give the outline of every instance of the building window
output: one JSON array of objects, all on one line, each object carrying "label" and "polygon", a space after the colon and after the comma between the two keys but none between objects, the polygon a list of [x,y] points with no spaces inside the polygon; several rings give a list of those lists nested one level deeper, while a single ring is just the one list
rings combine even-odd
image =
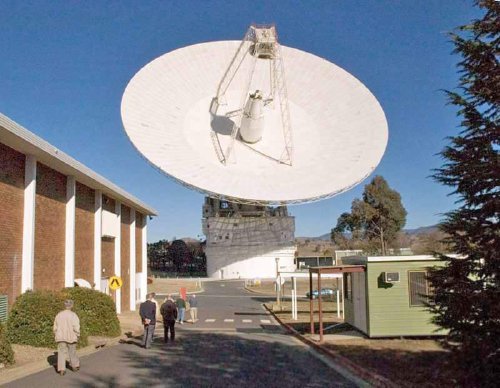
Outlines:
[{"label": "building window", "polygon": [[428,294],[429,288],[426,271],[409,271],[409,298],[410,306],[425,306],[428,298]]},{"label": "building window", "polygon": [[351,300],[352,300],[352,274],[350,273],[344,273],[344,299]]}]

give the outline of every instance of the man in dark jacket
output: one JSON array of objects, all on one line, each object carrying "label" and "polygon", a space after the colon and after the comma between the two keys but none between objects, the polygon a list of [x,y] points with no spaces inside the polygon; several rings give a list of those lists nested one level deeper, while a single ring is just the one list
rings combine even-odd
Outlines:
[{"label": "man in dark jacket", "polygon": [[151,345],[156,323],[156,304],[152,300],[154,296],[150,293],[146,295],[147,300],[145,302],[141,303],[139,312],[141,317],[144,328],[143,340],[142,344],[144,348],[149,349]]},{"label": "man in dark jacket", "polygon": [[175,324],[178,314],[177,307],[171,295],[168,296],[165,302],[161,307],[160,311],[163,318],[164,330],[164,342],[167,343],[168,341],[168,332],[170,329],[170,338],[173,342],[175,339]]}]

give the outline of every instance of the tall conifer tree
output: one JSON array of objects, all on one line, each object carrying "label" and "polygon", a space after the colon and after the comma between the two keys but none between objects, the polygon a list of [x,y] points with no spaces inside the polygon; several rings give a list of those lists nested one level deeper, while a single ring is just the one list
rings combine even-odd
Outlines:
[{"label": "tall conifer tree", "polygon": [[455,136],[450,138],[450,144],[440,153],[445,160],[443,166],[435,172],[434,179],[453,188],[453,192],[458,198],[459,208],[446,214],[440,228],[450,236],[449,241],[457,257],[441,256],[448,263],[444,268],[432,272],[430,279],[434,289],[430,308],[435,314],[435,323],[450,330],[446,342],[463,365],[469,376],[471,385],[490,386],[497,384],[500,378],[500,231],[499,224],[500,160],[499,156],[500,144],[499,108],[500,100],[500,3],[494,0],[480,0],[475,3],[484,13],[483,17],[459,28],[451,37],[457,54],[462,57],[458,65],[460,78],[458,91],[447,91],[449,103],[457,107],[457,113],[461,118],[461,131]]}]

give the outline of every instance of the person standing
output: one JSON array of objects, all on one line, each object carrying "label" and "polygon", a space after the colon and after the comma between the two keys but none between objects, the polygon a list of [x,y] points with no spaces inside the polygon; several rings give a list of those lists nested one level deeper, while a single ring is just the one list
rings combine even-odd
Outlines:
[{"label": "person standing", "polygon": [[[160,313],[160,303],[155,299],[156,295],[156,293],[155,292],[151,292],[152,297],[151,300],[155,305],[156,313],[155,311],[156,322],[158,323],[160,319],[161,314]],[[153,331],[152,336],[152,342],[154,342],[155,334]]]},{"label": "person standing", "polygon": [[152,301],[153,297],[152,292],[146,295],[147,300],[145,302],[141,303],[139,312],[144,326],[144,331],[142,344],[144,348],[149,349],[151,346],[153,336],[156,324],[156,304]]},{"label": "person standing", "polygon": [[151,301],[154,303],[155,303],[156,309],[156,318],[157,322],[158,322],[160,315],[160,307],[161,307],[159,302],[155,299],[157,293],[153,292],[151,293],[152,297]]},{"label": "person standing", "polygon": [[74,303],[71,299],[64,302],[65,309],[57,314],[54,321],[53,330],[58,350],[57,367],[57,371],[62,377],[66,371],[66,360],[69,357],[71,367],[73,371],[78,371],[80,367],[80,362],[76,352],[76,348],[79,336],[80,336],[80,322],[78,316],[72,310]]},{"label": "person standing", "polygon": [[181,295],[180,294],[175,303],[176,303],[178,311],[178,320],[181,325],[183,324],[186,307],[186,303],[184,299],[183,299]]},{"label": "person standing", "polygon": [[190,295],[190,296],[188,301],[190,305],[190,309],[189,311],[192,323],[194,324],[198,319],[198,313],[197,315],[198,309],[198,301],[195,294]]},{"label": "person standing", "polygon": [[161,307],[160,311],[163,319],[164,331],[164,342],[167,343],[168,341],[168,331],[170,331],[170,337],[171,341],[175,341],[175,324],[178,314],[176,303],[174,303],[172,296],[169,294],[167,298]]}]

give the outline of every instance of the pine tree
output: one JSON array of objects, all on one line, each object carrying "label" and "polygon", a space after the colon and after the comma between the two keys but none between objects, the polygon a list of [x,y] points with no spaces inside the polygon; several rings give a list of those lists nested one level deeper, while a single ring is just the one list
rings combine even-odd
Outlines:
[{"label": "pine tree", "polygon": [[500,139],[499,115],[500,91],[500,3],[493,0],[480,0],[475,4],[485,11],[482,18],[459,28],[451,37],[456,53],[462,57],[458,65],[460,75],[458,91],[446,91],[450,104],[457,107],[461,122],[461,131],[455,136],[450,138],[450,144],[441,153],[445,164],[435,172],[434,177],[438,182],[450,186],[458,199],[459,208],[446,214],[440,228],[446,234],[456,257],[441,256],[446,262],[446,267],[433,271],[430,277],[433,288],[431,311],[435,314],[434,322],[450,331],[445,342],[452,350],[469,375],[469,385],[486,386],[496,385],[500,376],[500,238],[499,219],[500,165],[499,161]]}]

